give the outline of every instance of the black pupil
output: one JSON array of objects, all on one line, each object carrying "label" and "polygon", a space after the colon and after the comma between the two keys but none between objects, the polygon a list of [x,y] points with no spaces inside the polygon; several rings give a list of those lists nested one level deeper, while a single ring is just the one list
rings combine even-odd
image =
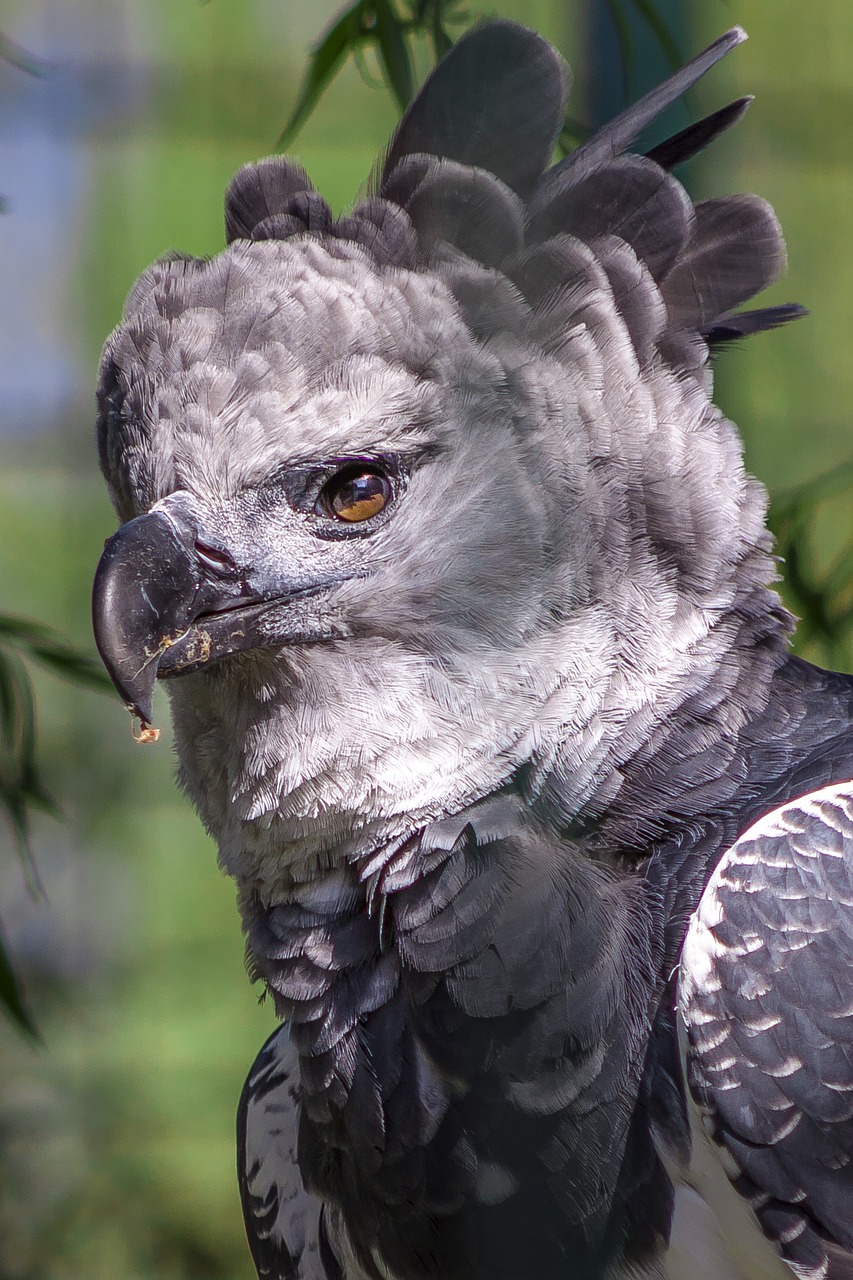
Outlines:
[{"label": "black pupil", "polygon": [[369,518],[381,511],[388,501],[389,493],[389,484],[387,478],[375,472],[360,472],[332,482],[329,492],[330,505],[334,513],[344,519],[357,520]]}]

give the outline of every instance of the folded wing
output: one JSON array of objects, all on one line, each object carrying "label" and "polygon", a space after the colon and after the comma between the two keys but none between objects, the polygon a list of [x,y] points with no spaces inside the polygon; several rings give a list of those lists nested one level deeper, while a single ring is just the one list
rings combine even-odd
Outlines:
[{"label": "folded wing", "polygon": [[238,1176],[247,1237],[259,1280],[335,1280],[339,1272],[326,1268],[321,1201],[305,1189],[297,1161],[300,1084],[297,1057],[291,1045],[289,1029],[281,1026],[264,1044],[247,1078],[240,1101],[237,1118]]},{"label": "folded wing", "polygon": [[678,1000],[684,1036],[686,1077],[693,1104],[735,1190],[748,1202],[760,1228],[797,1275],[839,1280],[853,1276],[853,781],[821,789],[775,810],[750,828],[722,858],[690,923],[683,951]]}]

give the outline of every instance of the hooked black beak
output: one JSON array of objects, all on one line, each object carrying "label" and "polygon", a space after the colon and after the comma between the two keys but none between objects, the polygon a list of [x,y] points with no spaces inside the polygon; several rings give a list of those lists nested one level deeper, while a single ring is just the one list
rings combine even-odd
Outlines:
[{"label": "hooked black beak", "polygon": [[151,722],[154,685],[158,677],[187,673],[225,655],[272,642],[251,625],[276,602],[247,594],[246,584],[213,576],[200,561],[193,534],[162,512],[154,511],[128,522],[107,542],[95,576],[93,596],[93,625],[98,650],[112,681],[129,710],[145,724]]}]

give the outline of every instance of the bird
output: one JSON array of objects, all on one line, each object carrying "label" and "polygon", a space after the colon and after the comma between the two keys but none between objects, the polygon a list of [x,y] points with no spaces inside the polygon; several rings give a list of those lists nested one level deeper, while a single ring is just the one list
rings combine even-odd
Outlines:
[{"label": "bird", "polygon": [[530,29],[497,19],[461,35],[412,100],[360,201],[337,217],[295,160],[278,155],[241,168],[225,195],[226,248],[210,260],[172,253],[142,273],[103,352],[98,393],[99,457],[119,523],[94,577],[93,614],[98,649],[123,702],[150,734],[156,681],[169,692],[181,785],[235,881],[251,977],[264,985],[280,1021],[251,1068],[238,1108],[238,1175],[251,1257],[264,1280],[780,1280],[850,1280],[853,1267],[853,679],[791,656],[792,617],[780,601],[764,488],[745,471],[739,434],[712,399],[719,348],[803,315],[797,304],[743,309],[785,270],[782,231],[769,205],[746,193],[693,201],[672,171],[744,116],[743,97],[642,153],[636,139],[746,36],[736,27],[554,164],[569,74],[553,47]]}]

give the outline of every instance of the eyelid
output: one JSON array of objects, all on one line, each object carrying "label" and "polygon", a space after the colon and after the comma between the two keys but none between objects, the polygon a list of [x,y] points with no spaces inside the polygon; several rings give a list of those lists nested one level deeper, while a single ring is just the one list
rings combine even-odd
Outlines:
[{"label": "eyelid", "polygon": [[319,461],[293,464],[282,467],[267,481],[263,488],[271,491],[270,498],[275,491],[283,492],[288,504],[295,510],[305,514],[314,514],[315,507],[324,488],[337,473],[362,464],[366,470],[374,470],[388,476],[395,494],[405,473],[402,461],[398,455],[378,455],[356,454],[335,457]]}]

